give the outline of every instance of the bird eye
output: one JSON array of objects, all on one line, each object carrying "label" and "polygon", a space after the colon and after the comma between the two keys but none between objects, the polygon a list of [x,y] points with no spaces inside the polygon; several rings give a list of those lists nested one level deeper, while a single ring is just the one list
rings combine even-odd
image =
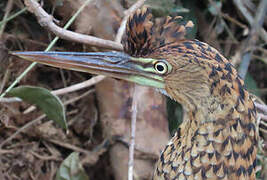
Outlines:
[{"label": "bird eye", "polygon": [[160,62],[156,62],[154,68],[155,66],[156,71],[160,74],[164,74],[168,71],[168,67],[167,67],[166,63],[165,63],[161,61]]}]

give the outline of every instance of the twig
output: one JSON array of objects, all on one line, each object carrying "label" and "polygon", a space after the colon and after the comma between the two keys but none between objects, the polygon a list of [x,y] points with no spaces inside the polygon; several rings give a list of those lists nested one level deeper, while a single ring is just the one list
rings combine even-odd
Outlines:
[{"label": "twig", "polygon": [[258,102],[254,102],[255,106],[259,109],[261,110],[267,114],[267,105],[256,103]]},{"label": "twig", "polygon": [[[105,77],[106,76],[99,75],[92,78],[81,83],[78,83],[68,87],[52,91],[51,92],[52,94],[57,95],[61,95],[76,91],[92,86],[103,80]],[[15,97],[10,97],[12,98],[0,98],[0,103],[7,103],[19,102],[23,101],[19,98]],[[25,111],[31,111],[34,109],[30,110],[28,109],[24,111],[25,114]]]},{"label": "twig", "polygon": [[30,123],[25,124],[24,126],[20,128],[13,134],[3,141],[0,145],[0,149],[1,149],[3,145],[4,145],[8,142],[12,140],[14,138],[19,134],[33,125],[41,120],[47,116],[43,114],[43,115],[40,116],[34,120],[29,122]]},{"label": "twig", "polygon": [[[129,153],[128,172],[128,180],[133,180],[134,173],[133,169],[134,165],[134,156],[135,138],[136,125],[137,107],[137,93],[136,86],[138,85],[135,85],[134,89],[132,107],[131,128],[130,142]],[[115,40],[117,43],[121,42],[122,37],[125,30],[127,21],[130,15],[132,14],[139,8],[143,5],[146,0],[138,0],[135,4],[130,7],[126,12],[125,10],[125,15],[118,30]]]},{"label": "twig", "polygon": [[37,158],[42,160],[45,161],[50,161],[48,160],[57,161],[61,161],[61,159],[52,155],[53,156],[47,156],[41,155],[33,151],[30,151],[31,154]]},{"label": "twig", "polygon": [[10,97],[12,98],[0,98],[0,103],[9,103],[19,102],[23,101],[19,98],[15,97]]},{"label": "twig", "polygon": [[1,26],[0,27],[0,40],[4,31],[5,27],[7,21],[5,21],[8,17],[11,10],[13,6],[13,0],[8,0],[7,5],[5,10],[5,14],[3,18],[3,21],[1,22],[3,22]]},{"label": "twig", "polygon": [[[60,95],[72,92],[86,88],[98,83],[98,82],[102,81],[105,77],[106,76],[99,75],[97,76],[96,76],[88,80],[81,83],[76,84],[68,87],[52,91],[50,92],[55,95]],[[35,106],[31,106],[22,113],[25,114],[26,114],[31,112],[37,108]]]},{"label": "twig", "polygon": [[27,9],[25,6],[24,8],[13,14],[5,19],[4,18],[1,22],[0,20],[0,26],[1,26],[5,23],[6,23],[11,20],[23,13],[27,11]]},{"label": "twig", "polygon": [[89,155],[91,155],[91,152],[87,150],[81,148],[71,144],[63,142],[58,140],[47,138],[46,140],[55,144],[61,146],[65,148],[70,149],[74,151],[83,153]]},{"label": "twig", "polygon": [[[264,120],[267,120],[267,115],[261,114],[259,114],[260,118]],[[262,123],[262,124],[266,125],[267,128],[267,124],[263,122]]]},{"label": "twig", "polygon": [[243,55],[242,61],[239,68],[239,75],[244,79],[248,69],[253,51],[254,51],[255,47],[254,47],[258,38],[258,35],[263,24],[266,13],[267,7],[267,2],[266,0],[262,0],[258,6],[257,11],[253,25],[251,29],[251,32],[249,37],[248,38],[248,45],[245,50],[245,52]]},{"label": "twig", "polygon": [[[136,86],[138,85],[135,85],[134,89],[132,107],[131,128],[130,142],[129,153],[128,172],[128,180],[133,180],[134,172],[133,173],[134,161],[134,155],[135,137],[136,125],[137,107],[137,93]],[[121,42],[122,37],[125,30],[127,21],[130,15],[143,5],[146,0],[138,0],[135,4],[130,7],[126,12],[125,10],[125,15],[118,30],[115,40],[117,43]]]},{"label": "twig", "polygon": [[223,17],[228,20],[235,24],[244,29],[248,28],[246,25],[233,18],[227,14],[226,14],[222,12],[221,13],[222,17]]},{"label": "twig", "polygon": [[138,91],[137,92],[138,85],[135,85],[134,88],[133,98],[132,107],[131,125],[130,145],[129,150],[129,154],[128,171],[128,180],[133,180],[133,176],[134,172],[133,173],[134,161],[134,155],[135,137],[136,126],[137,110],[137,105],[138,99],[137,95]]},{"label": "twig", "polygon": [[6,149],[0,149],[0,155],[7,154],[14,154],[15,152],[15,150],[13,149],[4,150]]},{"label": "twig", "polygon": [[115,42],[120,43],[124,32],[125,30],[126,24],[128,19],[131,14],[132,14],[139,8],[143,5],[146,0],[139,0],[134,4],[126,11],[125,10],[125,15],[117,32],[116,39],[115,37]]},{"label": "twig", "polygon": [[109,146],[112,145],[113,142],[110,141],[110,139],[106,139],[100,144],[93,149],[89,151],[85,149],[79,147],[72,144],[66,143],[58,140],[52,139],[48,138],[50,139],[44,139],[47,140],[47,141],[65,148],[78,152],[84,153],[84,154],[88,156],[86,157],[81,160],[81,164],[87,163],[91,164],[91,165],[96,163],[100,156],[107,151]]},{"label": "twig", "polygon": [[236,43],[238,42],[236,38],[235,38],[233,34],[226,23],[222,17],[222,15],[221,11],[214,2],[215,1],[209,0],[209,2],[213,7],[214,5],[214,7],[216,10],[220,18],[222,23],[225,28],[225,29],[233,41]]},{"label": "twig", "polygon": [[105,78],[105,76],[99,75],[97,76],[96,76],[92,78],[81,83],[76,84],[68,87],[52,91],[53,94],[56,95],[60,95],[72,92],[86,88],[94,85],[101,81]]},{"label": "twig", "polygon": [[239,69],[239,74],[242,79],[245,79],[245,77],[247,73],[248,68],[251,60],[251,52],[249,51],[250,52],[245,52],[243,56],[242,57],[241,63]]},{"label": "twig", "polygon": [[68,100],[63,103],[65,105],[67,105],[75,102],[85,97],[94,92],[95,92],[95,89],[91,89],[82,94],[78,96]]},{"label": "twig", "polygon": [[7,33],[4,33],[3,35],[3,39],[10,40],[8,39],[17,40],[21,41],[26,42],[34,46],[35,45],[41,46],[43,47],[47,47],[48,44],[41,42],[37,40],[34,40],[26,38],[22,35],[18,35],[18,34],[15,35]]},{"label": "twig", "polygon": [[[244,5],[242,0],[233,0],[233,1],[236,6],[236,8],[237,8],[241,11],[242,15],[243,15],[250,25],[252,28],[254,24],[254,20],[251,14],[246,8]],[[262,39],[266,42],[267,42],[267,33],[264,29],[264,28],[261,27],[260,30],[260,35]],[[262,0],[261,2],[265,1],[266,3],[266,0]],[[260,8],[260,3],[259,6]]]},{"label": "twig", "polygon": [[101,144],[98,145],[91,150],[91,152],[88,157],[84,158],[79,162],[82,164],[89,163],[90,165],[95,164],[101,155],[105,153],[108,149],[110,146],[114,144],[114,141],[112,139],[108,138],[106,139],[104,139]]},{"label": "twig", "polygon": [[[0,145],[0,149],[8,142],[12,140],[14,138],[19,134],[33,125],[39,121],[46,117],[46,115],[44,114],[40,116],[34,120],[29,122],[30,123],[25,124],[24,126],[20,128],[13,134],[8,138],[3,141]],[[86,92],[80,96],[72,100],[64,102],[63,105],[67,105],[76,101],[82,98],[83,96],[84,98],[84,94],[89,95],[87,94],[93,91],[91,90],[90,90]]]},{"label": "twig", "polygon": [[28,8],[30,12],[34,13],[38,20],[40,25],[52,32],[57,36],[63,39],[64,39],[76,42],[87,44],[98,47],[112,49],[121,51],[123,48],[121,44],[119,43],[113,42],[115,41],[106,40],[92,36],[82,34],[73,32],[62,28],[56,25],[53,21],[53,17],[46,13],[37,1],[33,0],[25,0],[25,4]]},{"label": "twig", "polygon": [[0,94],[2,93],[2,89],[3,90],[6,83],[9,77],[10,72],[9,69],[10,68],[7,68],[5,73],[1,84],[0,85]]},{"label": "twig", "polygon": [[[11,85],[0,95],[0,99],[4,97],[20,80],[38,63],[34,62],[26,68],[23,73],[22,72]],[[84,3],[78,10],[71,18],[64,27],[63,29],[67,29],[72,23],[80,13],[86,6],[91,0],[88,0],[84,2]],[[48,46],[45,51],[48,51],[52,48],[59,38],[60,37],[55,37]],[[41,6],[35,1],[29,1],[25,0],[25,2],[27,1],[28,3],[32,2],[37,3],[37,7],[38,5]],[[45,12],[42,8],[41,9]]]}]

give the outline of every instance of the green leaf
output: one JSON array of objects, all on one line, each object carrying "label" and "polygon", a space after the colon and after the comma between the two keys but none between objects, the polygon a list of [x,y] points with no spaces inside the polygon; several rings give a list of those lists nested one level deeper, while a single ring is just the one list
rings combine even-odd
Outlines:
[{"label": "green leaf", "polygon": [[218,10],[221,10],[222,6],[222,2],[220,1],[216,1],[218,2],[214,1],[214,4],[209,4],[209,5],[208,9],[211,14],[215,16],[219,15],[218,14]]},{"label": "green leaf", "polygon": [[89,180],[89,178],[86,174],[82,166],[79,161],[79,153],[75,152],[73,152],[63,161],[58,170],[56,175],[56,179],[54,180]]},{"label": "green leaf", "polygon": [[38,87],[30,86],[22,86],[11,89],[8,93],[9,96],[13,96],[18,97],[25,101],[29,103],[34,104],[38,107],[46,114],[48,118],[59,124],[61,128],[67,129],[67,125],[66,120],[64,107],[62,103],[59,98],[46,89]]},{"label": "green leaf", "polygon": [[193,22],[194,26],[190,31],[187,31],[187,33],[186,38],[191,39],[195,39],[195,38],[197,31],[198,26],[197,21],[196,8],[197,10],[196,5],[196,0],[190,0],[186,1],[182,1],[183,7],[189,10],[189,12],[185,13],[179,13],[178,15],[183,17],[183,21],[188,22],[190,19]]},{"label": "green leaf", "polygon": [[183,119],[183,110],[181,105],[173,100],[169,98],[165,98],[167,99],[167,110],[169,126],[169,131],[172,137],[175,133],[176,133],[179,126],[182,123]]},{"label": "green leaf", "polygon": [[148,0],[144,3],[147,5],[152,9],[154,15],[157,16],[164,16],[169,15],[171,10],[174,8],[175,8],[175,2],[174,4],[173,0],[163,0],[165,1],[159,0]]},{"label": "green leaf", "polygon": [[247,73],[245,79],[245,84],[248,91],[254,94],[259,97],[261,96],[260,91],[257,86],[256,82],[253,78],[249,73]]}]

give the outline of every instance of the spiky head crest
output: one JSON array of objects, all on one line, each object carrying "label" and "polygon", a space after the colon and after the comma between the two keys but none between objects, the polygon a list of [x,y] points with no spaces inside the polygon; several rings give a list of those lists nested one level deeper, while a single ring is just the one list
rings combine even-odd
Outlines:
[{"label": "spiky head crest", "polygon": [[[172,17],[168,16],[160,21],[154,21],[152,14],[150,9],[143,7],[142,9],[138,9],[134,14],[130,16],[126,25],[126,31],[123,38],[122,42],[125,52],[132,56],[138,57],[145,56],[149,55],[159,48],[185,39],[188,31],[192,29],[194,25],[192,21],[182,22],[181,23],[182,17],[180,16]],[[177,21],[181,22],[178,24]]]}]

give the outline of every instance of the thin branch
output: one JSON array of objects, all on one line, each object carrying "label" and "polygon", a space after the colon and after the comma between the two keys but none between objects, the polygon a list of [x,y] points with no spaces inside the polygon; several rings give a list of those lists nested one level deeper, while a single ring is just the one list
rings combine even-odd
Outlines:
[{"label": "thin branch", "polygon": [[[242,0],[233,0],[233,1],[236,6],[236,9],[237,7],[248,22],[249,23],[252,28],[254,24],[254,19],[250,12],[247,9],[244,5]],[[262,39],[266,42],[267,42],[267,33],[264,29],[264,28],[261,27],[260,30],[260,35]],[[266,2],[266,0],[261,0],[264,1]]]},{"label": "thin branch", "polygon": [[8,98],[2,97],[4,98],[0,98],[0,103],[9,103],[20,102],[23,101],[19,98],[15,97]]},{"label": "thin branch", "polygon": [[136,126],[137,110],[137,105],[138,99],[137,94],[138,96],[138,90],[137,92],[138,85],[135,85],[134,88],[133,98],[132,107],[131,125],[130,145],[129,150],[129,154],[128,171],[128,180],[133,180],[134,170],[133,172],[134,162],[134,155],[135,137]]},{"label": "thin branch", "polygon": [[[134,174],[133,168],[134,166],[134,156],[135,138],[136,125],[137,109],[137,89],[136,91],[137,85],[135,85],[134,89],[132,107],[131,128],[130,142],[129,153],[128,172],[128,180],[133,180]],[[129,8],[125,13],[125,15],[121,23],[120,27],[117,32],[117,34],[115,40],[117,43],[121,42],[122,37],[125,30],[127,21],[130,15],[132,14],[139,8],[143,5],[146,0],[139,0]]]},{"label": "thin branch", "polygon": [[126,24],[128,19],[131,14],[132,14],[139,8],[143,5],[146,0],[139,0],[134,4],[126,11],[125,10],[125,15],[121,23],[120,27],[117,32],[116,39],[115,37],[115,42],[120,43],[124,32],[125,30]]},{"label": "thin branch", "polygon": [[13,0],[9,0],[7,3],[5,11],[5,15],[4,15],[3,19],[2,23],[3,22],[0,27],[0,40],[1,38],[3,33],[6,25],[7,20],[6,22],[6,20],[8,17],[11,10],[13,6]]},{"label": "thin branch", "polygon": [[53,21],[53,17],[45,12],[44,10],[37,1],[33,0],[25,0],[25,4],[28,8],[28,10],[34,14],[38,20],[40,25],[52,32],[57,36],[63,39],[64,39],[76,42],[87,44],[98,47],[112,49],[120,51],[124,49],[120,43],[113,42],[115,41],[106,40],[92,36],[82,34],[73,32],[62,28],[56,25]]},{"label": "thin branch", "polygon": [[52,91],[52,94],[56,95],[60,95],[72,92],[86,88],[94,85],[101,81],[105,78],[105,76],[99,75],[97,76],[96,76],[92,78],[81,83],[76,84],[68,87]]},{"label": "thin branch", "polygon": [[3,141],[0,145],[0,149],[1,149],[3,145],[4,145],[8,142],[12,140],[14,138],[19,134],[33,125],[41,120],[47,116],[43,114],[43,115],[40,116],[34,120],[29,122],[30,123],[25,124],[24,126],[20,128],[13,134]]},{"label": "thin branch", "polygon": [[[18,84],[23,77],[38,63],[34,62],[28,66],[16,79],[1,95],[0,93],[0,99],[4,97],[16,84]],[[84,2],[84,3],[76,12],[70,19],[66,24],[63,29],[67,29],[70,26],[80,13],[86,6],[91,0],[88,0]],[[49,51],[55,44],[58,40],[59,38],[58,36],[54,38],[45,50],[45,51]],[[27,2],[33,2],[25,0],[25,4]],[[34,2],[36,3],[37,2],[33,1]],[[39,5],[38,2],[37,4]]]},{"label": "thin branch", "polygon": [[1,94],[4,88],[6,83],[7,83],[9,76],[10,72],[9,67],[7,68],[5,73],[1,84],[0,85],[0,94]]},{"label": "thin branch", "polygon": [[229,35],[232,40],[236,43],[238,42],[236,38],[234,36],[227,24],[222,17],[222,13],[221,11],[217,6],[213,0],[209,0],[209,3],[215,8],[222,23],[225,29]]},{"label": "thin branch", "polygon": [[260,30],[262,27],[266,13],[267,7],[267,2],[266,0],[262,0],[258,6],[257,10],[257,14],[255,15],[255,19],[251,28],[251,30],[250,37],[249,35],[247,42],[248,40],[247,46],[243,55],[241,65],[240,63],[239,71],[239,75],[244,79],[246,75],[251,59],[252,54],[255,48],[256,41],[258,40],[258,37]]},{"label": "thin branch", "polygon": [[50,142],[60,146],[74,151],[83,153],[89,155],[93,154],[89,151],[85,149],[83,149],[72,144],[66,143],[62,141],[58,140],[52,139],[47,138],[46,140]]},{"label": "thin branch", "polygon": [[[0,145],[0,149],[8,142],[12,140],[14,138],[19,134],[33,125],[46,117],[46,115],[44,114],[40,116],[39,117],[32,121],[31,121],[20,128],[13,134],[3,141]],[[65,106],[76,101],[77,101],[90,93],[94,91],[90,90],[89,90],[78,97],[68,101],[64,102],[63,105]]]},{"label": "thin branch", "polygon": [[[69,93],[83,89],[94,85],[101,81],[105,78],[105,76],[99,75],[92,78],[81,83],[78,83],[68,87],[52,91],[51,92],[52,94],[57,95],[61,95]],[[0,98],[0,103],[7,103],[19,102],[23,101],[19,98],[15,97],[10,97],[12,98]],[[25,114],[25,111],[30,111],[30,112],[35,109],[30,110],[28,109],[24,111]]]},{"label": "thin branch", "polygon": [[223,17],[229,21],[235,24],[244,29],[247,29],[248,28],[247,25],[244,24],[233,18],[227,14],[226,14],[222,12],[221,13],[222,17]]},{"label": "thin branch", "polygon": [[[50,92],[55,95],[60,95],[65,94],[76,91],[86,88],[98,83],[98,82],[102,81],[105,77],[106,76],[99,75],[97,76],[96,76],[88,80],[81,83],[76,84],[68,87],[52,91]],[[37,108],[35,106],[31,106],[22,113],[25,114],[26,114],[31,112]]]},{"label": "thin branch", "polygon": [[256,107],[257,108],[263,111],[263,113],[264,111],[266,115],[267,113],[267,105],[256,103],[258,102],[254,102],[254,103]]},{"label": "thin branch", "polygon": [[1,26],[5,23],[6,23],[11,20],[15,18],[21,14],[27,11],[27,9],[25,6],[24,8],[13,14],[5,19],[4,18],[1,22],[0,20],[0,26]]}]

